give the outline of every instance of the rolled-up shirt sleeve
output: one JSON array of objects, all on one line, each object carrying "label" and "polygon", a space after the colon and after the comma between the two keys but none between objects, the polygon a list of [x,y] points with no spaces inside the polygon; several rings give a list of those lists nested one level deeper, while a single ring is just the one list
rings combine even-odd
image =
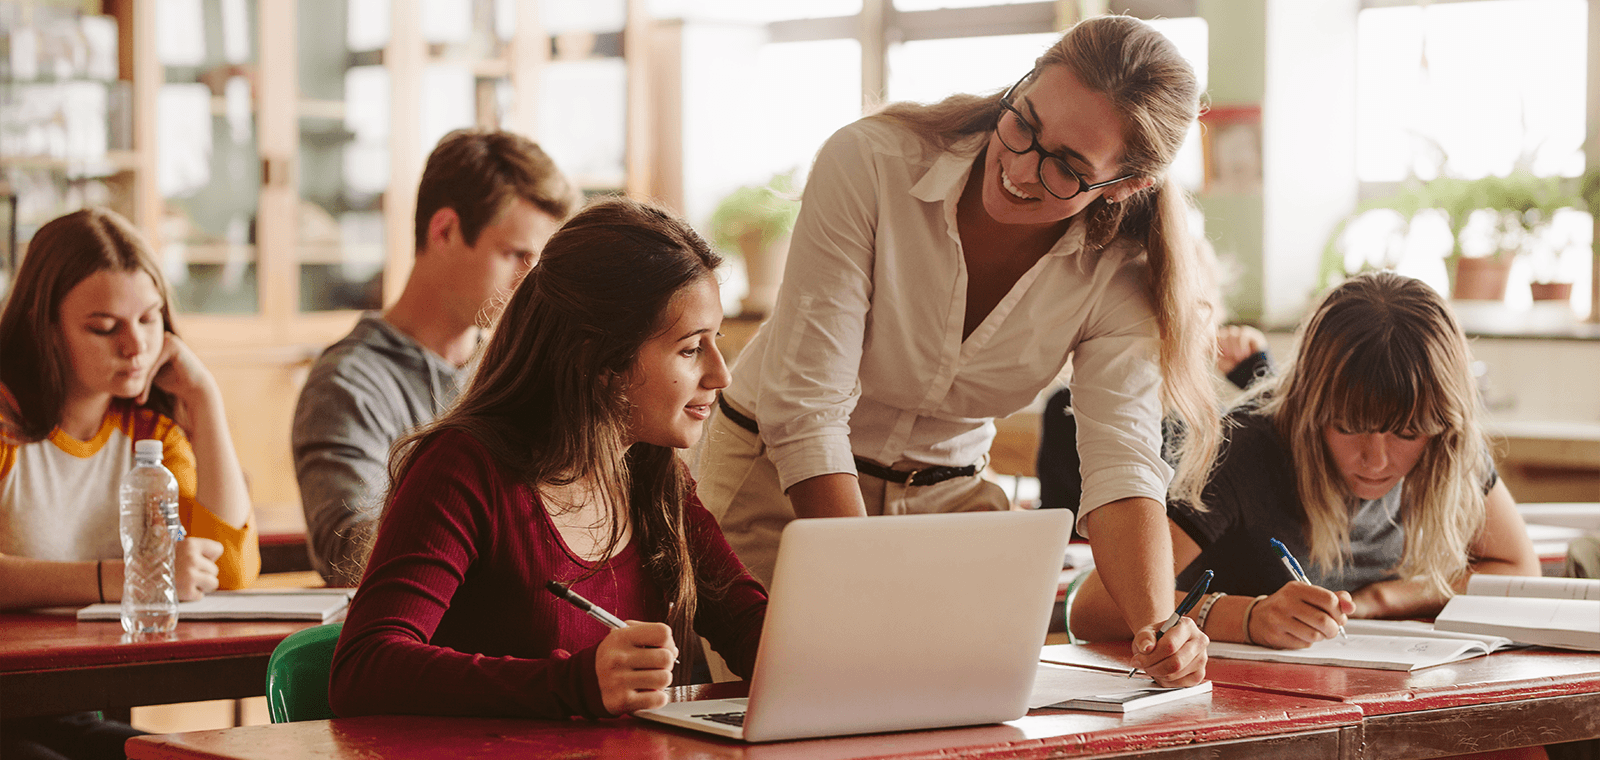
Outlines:
[{"label": "rolled-up shirt sleeve", "polygon": [[1140,280],[1147,275],[1143,267],[1130,267],[1118,276],[1096,306],[1096,315],[1085,324],[1084,335],[1074,353],[1071,386],[1073,412],[1076,417],[1083,489],[1078,515],[1079,532],[1086,536],[1082,521],[1091,511],[1113,501],[1140,496],[1163,503],[1174,471],[1161,457],[1162,382],[1159,328],[1149,300],[1148,289]]},{"label": "rolled-up shirt sleeve", "polygon": [[856,131],[842,130],[822,148],[808,180],[791,241],[782,290],[771,321],[762,329],[772,331],[772,344],[763,359],[761,389],[754,411],[783,489],[825,473],[856,472],[851,450],[849,418],[860,395],[858,376],[873,288],[872,278],[878,205],[873,152]]}]

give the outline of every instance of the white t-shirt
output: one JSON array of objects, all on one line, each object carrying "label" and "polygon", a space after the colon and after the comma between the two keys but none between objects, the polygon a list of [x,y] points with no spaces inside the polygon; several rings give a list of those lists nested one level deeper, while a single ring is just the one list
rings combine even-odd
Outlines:
[{"label": "white t-shirt", "polygon": [[822,148],[806,186],[776,311],[737,360],[727,398],[754,414],[783,488],[817,475],[856,471],[853,454],[891,465],[967,465],[986,454],[996,431],[991,420],[1024,408],[1073,361],[1072,389],[1084,479],[1083,514],[1112,500],[1141,496],[1163,501],[1173,470],[1161,460],[1159,330],[1150,301],[1149,270],[1141,249],[1122,239],[1098,253],[1083,249],[1084,225],[1075,222],[1052,249],[1028,270],[969,337],[962,339],[968,276],[955,219],[957,203],[984,137],[975,136],[944,152],[931,150],[905,129],[869,118],[843,128]]}]

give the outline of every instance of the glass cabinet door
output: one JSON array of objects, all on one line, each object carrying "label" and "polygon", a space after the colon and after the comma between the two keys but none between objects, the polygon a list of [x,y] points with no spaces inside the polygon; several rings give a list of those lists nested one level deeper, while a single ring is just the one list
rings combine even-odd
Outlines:
[{"label": "glass cabinet door", "polygon": [[382,48],[388,43],[389,3],[357,0],[300,0],[297,9],[299,199],[296,211],[299,308],[301,312],[377,309],[383,304],[383,276],[386,260],[383,199],[390,177],[390,83],[388,70],[382,65]]},{"label": "glass cabinet door", "polygon": [[262,168],[256,136],[256,88],[259,80],[257,0],[161,0],[156,7],[157,53],[164,73],[157,100],[157,182],[164,205],[160,233],[164,265],[174,288],[180,310],[187,313],[250,314],[259,313],[257,223]]}]

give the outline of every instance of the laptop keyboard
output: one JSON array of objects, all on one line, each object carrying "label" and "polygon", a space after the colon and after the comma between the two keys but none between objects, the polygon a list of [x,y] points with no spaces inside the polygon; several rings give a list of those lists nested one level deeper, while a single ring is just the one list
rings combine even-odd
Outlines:
[{"label": "laptop keyboard", "polygon": [[746,713],[741,711],[735,712],[716,713],[692,715],[691,717],[738,727],[742,727]]}]

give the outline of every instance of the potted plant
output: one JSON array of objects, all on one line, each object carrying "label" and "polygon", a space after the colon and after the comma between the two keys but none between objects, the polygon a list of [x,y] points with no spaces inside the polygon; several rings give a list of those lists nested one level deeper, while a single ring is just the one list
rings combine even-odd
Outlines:
[{"label": "potted plant", "polygon": [[721,200],[710,217],[709,224],[713,244],[723,252],[739,256],[743,260],[750,291],[741,302],[741,316],[763,318],[774,307],[787,253],[788,237],[800,208],[792,171],[775,175],[765,184],[739,187]]},{"label": "potted plant", "polygon": [[[1558,210],[1585,207],[1585,200],[1600,197],[1600,183],[1591,175],[1584,180],[1582,192],[1571,192],[1562,178],[1537,176],[1521,167],[1505,177],[1493,176],[1470,180],[1442,177],[1428,182],[1409,180],[1396,195],[1362,202],[1335,230],[1324,250],[1324,281],[1341,278],[1344,259],[1340,246],[1351,221],[1370,211],[1383,208],[1394,211],[1401,219],[1396,236],[1402,242],[1412,220],[1425,210],[1436,209],[1445,216],[1452,239],[1452,248],[1445,258],[1453,299],[1499,301],[1504,295],[1506,280],[1513,258],[1526,252],[1547,232]],[[1481,253],[1467,256],[1464,243],[1470,240]]]}]

